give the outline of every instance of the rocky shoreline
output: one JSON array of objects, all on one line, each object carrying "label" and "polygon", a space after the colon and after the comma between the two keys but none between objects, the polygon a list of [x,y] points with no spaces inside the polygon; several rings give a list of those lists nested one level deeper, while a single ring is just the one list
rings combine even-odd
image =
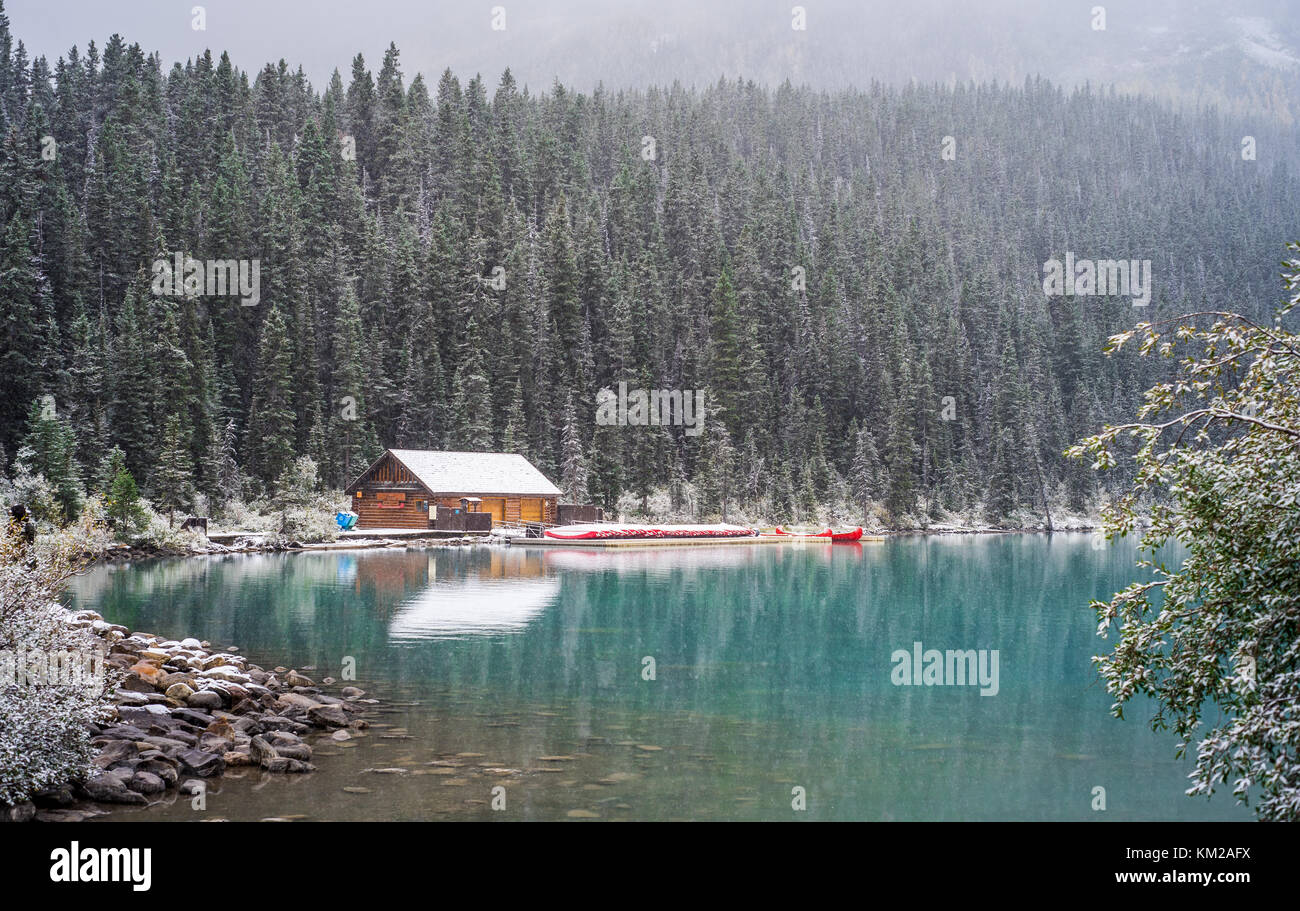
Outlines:
[{"label": "rocky shoreline", "polygon": [[389,539],[375,538],[322,542],[270,541],[250,536],[228,544],[205,540],[182,547],[171,547],[151,545],[112,544],[96,555],[96,561],[113,562],[170,557],[181,557],[257,553],[320,552],[338,550],[424,548],[435,546],[462,546],[488,542],[487,537],[442,537]]},{"label": "rocky shoreline", "polygon": [[335,696],[324,691],[336,683],[328,676],[318,683],[298,670],[281,667],[267,670],[250,663],[234,648],[218,649],[194,639],[174,640],[108,623],[95,611],[82,610],[71,615],[71,624],[90,629],[106,643],[105,670],[114,689],[112,716],[91,729],[97,752],[87,777],[39,793],[27,803],[7,809],[10,820],[79,821],[105,813],[102,805],[143,807],[165,798],[171,790],[191,796],[206,790],[206,782],[219,778],[228,768],[253,767],[265,774],[307,774],[315,771],[308,737],[318,733],[342,742],[370,724],[363,716],[379,703],[354,686],[343,686]]}]

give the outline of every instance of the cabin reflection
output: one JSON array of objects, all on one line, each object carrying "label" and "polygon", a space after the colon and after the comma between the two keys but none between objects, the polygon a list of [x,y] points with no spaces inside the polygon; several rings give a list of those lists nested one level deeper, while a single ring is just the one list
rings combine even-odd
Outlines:
[{"label": "cabin reflection", "polygon": [[492,579],[537,578],[548,572],[539,554],[526,552],[522,549],[476,548],[444,548],[342,555],[341,562],[354,564],[346,577],[357,592],[365,591],[402,598],[412,590],[421,589],[434,580],[461,575]]},{"label": "cabin reflection", "polygon": [[521,632],[559,598],[562,580],[546,570],[541,555],[520,549],[476,548],[469,550],[439,550],[413,554],[422,559],[424,575],[419,585],[408,585],[406,591],[416,591],[398,603],[387,626],[390,641],[413,641],[447,639]]}]

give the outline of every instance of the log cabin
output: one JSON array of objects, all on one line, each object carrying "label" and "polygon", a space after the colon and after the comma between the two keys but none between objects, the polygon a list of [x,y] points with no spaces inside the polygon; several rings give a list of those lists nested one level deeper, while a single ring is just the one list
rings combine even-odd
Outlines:
[{"label": "log cabin", "polygon": [[490,513],[494,523],[535,522],[555,525],[560,490],[523,456],[505,453],[432,451],[388,449],[345,490],[352,500],[352,511],[358,514],[357,528],[400,528],[425,529],[433,527],[437,506]]}]

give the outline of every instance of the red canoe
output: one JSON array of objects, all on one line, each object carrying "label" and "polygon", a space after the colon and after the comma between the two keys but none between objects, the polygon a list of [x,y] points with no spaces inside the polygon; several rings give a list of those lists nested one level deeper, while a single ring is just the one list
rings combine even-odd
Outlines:
[{"label": "red canoe", "polygon": [[814,538],[824,539],[828,538],[833,542],[857,542],[863,537],[863,529],[859,527],[844,531],[837,532],[830,528],[818,533],[787,532],[778,526],[774,529],[776,535],[795,537]]}]

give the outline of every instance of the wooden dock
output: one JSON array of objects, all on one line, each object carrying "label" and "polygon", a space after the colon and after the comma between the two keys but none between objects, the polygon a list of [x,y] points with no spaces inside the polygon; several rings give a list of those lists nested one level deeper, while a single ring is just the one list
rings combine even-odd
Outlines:
[{"label": "wooden dock", "polygon": [[[468,537],[487,537],[487,532],[450,531],[429,529],[381,528],[367,528],[339,532],[337,541],[342,542],[379,539],[388,540],[415,539],[439,539]],[[259,541],[269,534],[264,532],[215,532],[207,535],[208,540],[214,543],[228,545],[242,539],[251,539]]]}]

